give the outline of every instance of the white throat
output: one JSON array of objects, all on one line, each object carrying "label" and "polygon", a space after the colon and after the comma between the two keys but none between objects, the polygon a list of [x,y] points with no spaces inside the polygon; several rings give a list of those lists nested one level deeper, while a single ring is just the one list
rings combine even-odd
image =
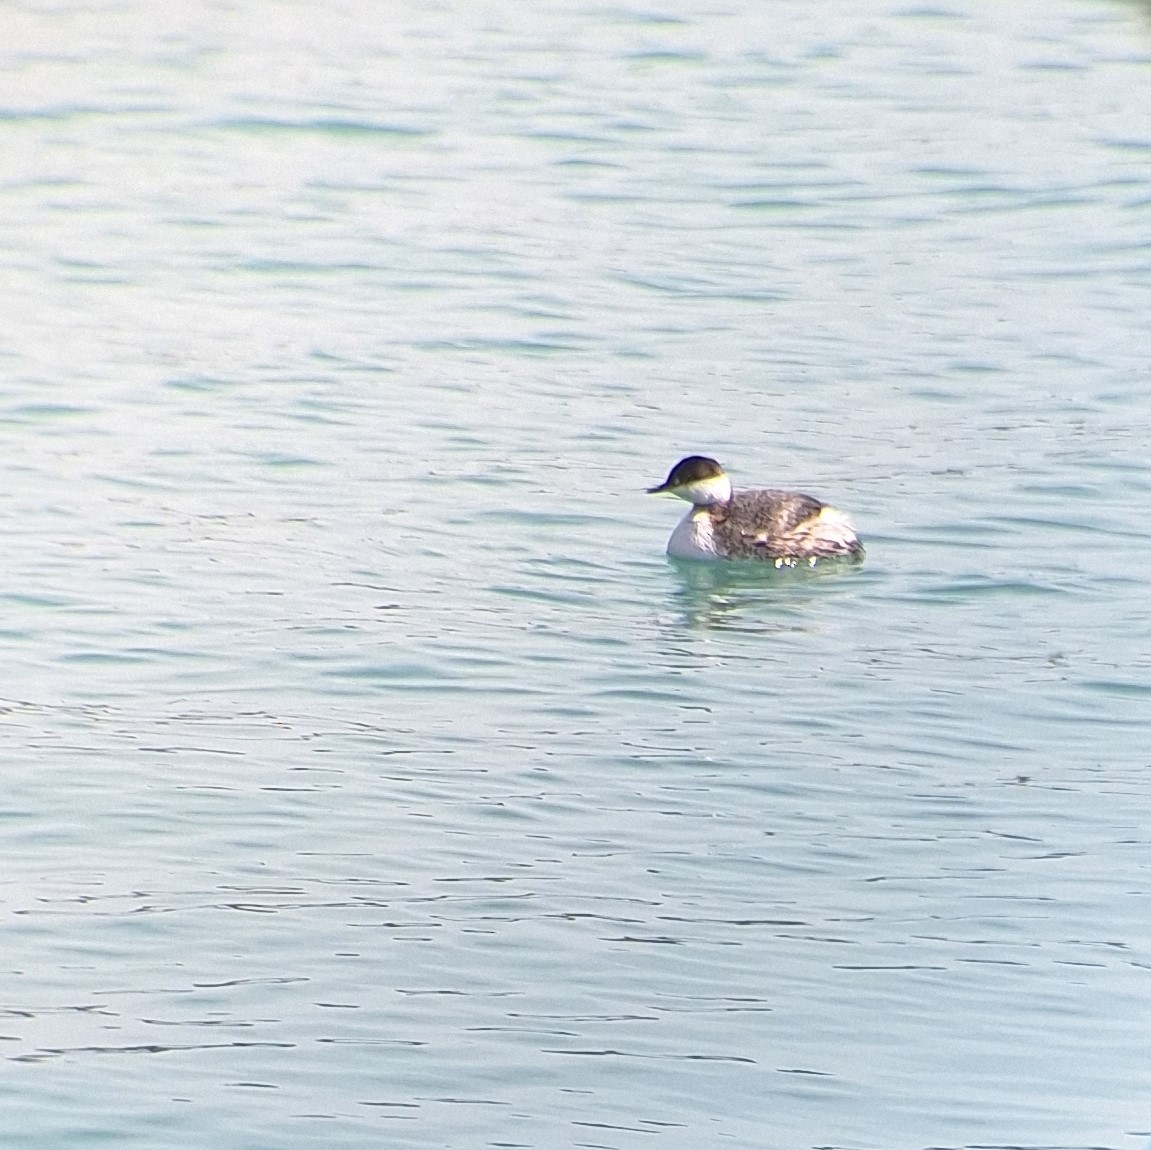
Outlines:
[{"label": "white throat", "polygon": [[675,489],[673,494],[699,507],[704,507],[727,503],[732,498],[732,485],[725,473],[720,475],[698,480]]},{"label": "white throat", "polygon": [[686,513],[674,530],[667,545],[667,553],[674,558],[685,559],[702,559],[713,560],[718,558],[714,533],[714,527],[711,515],[706,509],[695,506]]}]

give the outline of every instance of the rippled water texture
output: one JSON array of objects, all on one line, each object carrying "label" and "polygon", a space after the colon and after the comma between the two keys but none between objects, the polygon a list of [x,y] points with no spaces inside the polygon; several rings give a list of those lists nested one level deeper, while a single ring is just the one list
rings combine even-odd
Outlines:
[{"label": "rippled water texture", "polygon": [[[20,1150],[281,1150],[286,1146],[917,1150],[957,1146],[1144,1150],[1151,1136],[1151,571],[1148,326],[1151,309],[1151,9],[1115,0],[560,3],[71,3],[7,5],[0,55],[4,304],[0,325],[0,765],[0,1145]],[[851,512],[869,548],[862,569],[800,575],[670,564],[662,549],[682,505],[642,495],[683,453],[716,454],[737,479],[813,491]]]}]

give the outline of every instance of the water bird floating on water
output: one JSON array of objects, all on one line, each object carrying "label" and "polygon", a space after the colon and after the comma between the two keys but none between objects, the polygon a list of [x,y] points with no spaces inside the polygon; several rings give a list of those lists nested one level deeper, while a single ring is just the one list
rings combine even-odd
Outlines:
[{"label": "water bird floating on water", "polygon": [[666,551],[672,558],[712,560],[725,559],[748,559],[772,562],[776,568],[815,565],[820,559],[862,560],[865,551],[846,514],[807,494],[773,489],[735,490],[721,465],[712,458],[695,455],[679,460],[662,483],[648,489],[648,493],[671,493],[693,505],[671,534]]}]

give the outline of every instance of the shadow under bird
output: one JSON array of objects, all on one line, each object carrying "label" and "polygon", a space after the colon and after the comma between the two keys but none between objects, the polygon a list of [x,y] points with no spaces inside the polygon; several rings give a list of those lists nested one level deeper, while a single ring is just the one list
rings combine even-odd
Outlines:
[{"label": "shadow under bird", "polygon": [[692,455],[678,461],[662,484],[647,489],[649,494],[670,493],[693,504],[668,539],[667,552],[672,558],[709,560],[746,559],[771,562],[776,568],[812,565],[823,559],[862,560],[865,551],[846,514],[807,494],[773,489],[734,489],[722,466],[711,457]]}]

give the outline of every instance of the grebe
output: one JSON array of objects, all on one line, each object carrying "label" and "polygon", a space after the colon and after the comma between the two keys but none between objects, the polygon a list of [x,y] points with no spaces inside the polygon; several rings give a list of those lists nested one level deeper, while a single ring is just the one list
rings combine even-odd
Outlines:
[{"label": "grebe", "polygon": [[692,455],[677,462],[663,483],[648,489],[648,493],[671,493],[693,505],[671,534],[666,550],[671,557],[686,559],[748,559],[771,562],[777,568],[806,564],[814,567],[819,560],[835,558],[861,560],[865,551],[846,515],[811,496],[800,493],[769,489],[734,490],[722,466],[710,457]]}]

